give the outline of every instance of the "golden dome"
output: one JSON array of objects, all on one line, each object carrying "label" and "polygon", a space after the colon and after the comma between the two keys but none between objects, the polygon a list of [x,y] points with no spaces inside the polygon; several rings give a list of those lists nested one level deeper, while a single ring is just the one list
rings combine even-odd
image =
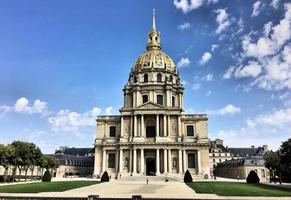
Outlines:
[{"label": "golden dome", "polygon": [[148,50],[139,56],[134,64],[133,68],[134,72],[135,70],[146,69],[155,68],[166,69],[171,71],[175,71],[175,65],[172,59],[165,53],[159,49],[152,49]]},{"label": "golden dome", "polygon": [[173,71],[175,71],[175,65],[173,61],[167,54],[162,51],[161,50],[160,37],[160,33],[157,32],[155,22],[155,13],[153,9],[153,20],[152,29],[150,33],[148,34],[147,51],[140,55],[134,64],[132,69],[135,71],[142,69],[158,68]]}]

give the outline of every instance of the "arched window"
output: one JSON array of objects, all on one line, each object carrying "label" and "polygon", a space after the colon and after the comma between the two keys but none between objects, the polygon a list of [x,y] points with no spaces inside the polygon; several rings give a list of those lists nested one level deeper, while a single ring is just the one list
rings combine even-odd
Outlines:
[{"label": "arched window", "polygon": [[144,74],[144,83],[147,83],[148,81],[148,74]]},{"label": "arched window", "polygon": [[173,79],[173,76],[171,74],[170,76],[170,80],[172,83]]},{"label": "arched window", "polygon": [[159,72],[157,75],[157,82],[162,82],[162,76]]},{"label": "arched window", "polygon": [[137,77],[135,75],[134,79],[134,83],[138,82],[137,81]]}]

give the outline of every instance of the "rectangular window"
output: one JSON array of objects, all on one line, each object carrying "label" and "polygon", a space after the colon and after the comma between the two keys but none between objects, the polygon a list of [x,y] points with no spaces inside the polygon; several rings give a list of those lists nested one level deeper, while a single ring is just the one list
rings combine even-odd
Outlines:
[{"label": "rectangular window", "polygon": [[148,102],[148,95],[144,95],[142,96],[143,100],[143,104],[144,103]]},{"label": "rectangular window", "polygon": [[163,105],[163,95],[157,95],[157,104],[162,105]]},{"label": "rectangular window", "polygon": [[172,100],[172,107],[175,107],[175,97],[173,95]]},{"label": "rectangular window", "polygon": [[116,137],[116,127],[114,126],[110,126],[110,132],[109,137]]},{"label": "rectangular window", "polygon": [[187,125],[187,136],[194,136],[194,129],[193,125]]},{"label": "rectangular window", "polygon": [[115,154],[113,153],[109,153],[108,156],[109,157],[108,160],[108,168],[115,168]]},{"label": "rectangular window", "polygon": [[188,153],[188,168],[195,168],[195,154],[193,153]]}]

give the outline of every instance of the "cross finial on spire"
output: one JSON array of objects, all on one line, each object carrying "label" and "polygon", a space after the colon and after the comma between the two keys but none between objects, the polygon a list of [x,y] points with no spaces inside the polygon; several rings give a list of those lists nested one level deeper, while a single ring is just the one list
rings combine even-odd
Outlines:
[{"label": "cross finial on spire", "polygon": [[153,9],[153,20],[152,24],[153,22],[152,26],[152,30],[155,31],[156,31],[156,27],[155,18],[155,9]]}]

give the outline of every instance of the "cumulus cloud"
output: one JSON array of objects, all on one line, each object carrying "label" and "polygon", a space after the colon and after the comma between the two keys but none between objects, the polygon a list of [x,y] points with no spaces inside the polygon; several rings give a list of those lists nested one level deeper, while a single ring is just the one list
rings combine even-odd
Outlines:
[{"label": "cumulus cloud", "polygon": [[228,17],[228,15],[226,11],[226,9],[218,9],[214,12],[217,13],[216,21],[218,25],[218,26],[215,32],[218,34],[219,34],[225,30],[229,27],[231,23]]},{"label": "cumulus cloud", "polygon": [[96,107],[92,108],[92,109],[82,113],[71,111],[67,109],[63,109],[58,112],[55,116],[48,117],[48,121],[51,126],[52,131],[57,132],[68,132],[77,133],[82,129],[93,126],[96,126],[96,119],[97,115],[99,115],[103,113],[107,115],[112,115],[113,111],[113,106],[108,106],[110,107],[105,108],[104,113],[100,108]]},{"label": "cumulus cloud", "polygon": [[[244,36],[241,41],[242,51],[238,60],[237,69],[230,68],[225,72],[224,77],[225,79],[233,77],[237,78],[246,77],[251,77],[255,79],[249,84],[248,88],[255,86],[267,90],[280,90],[288,88],[289,90],[291,87],[291,54],[290,56],[291,48],[290,42],[291,36],[291,4],[284,4],[285,10],[285,14],[278,24],[274,24],[271,22],[267,22],[262,29],[262,36],[252,38],[252,32]],[[247,62],[247,64],[241,64]]]},{"label": "cumulus cloud", "polygon": [[212,81],[213,80],[213,76],[215,76],[211,73],[208,73],[208,74],[202,77],[201,80],[206,81]]},{"label": "cumulus cloud", "polygon": [[211,53],[207,52],[205,52],[199,62],[201,64],[199,65],[204,65],[206,63],[211,59],[212,55]]},{"label": "cumulus cloud", "polygon": [[192,25],[188,22],[184,22],[184,23],[178,26],[178,30],[179,29],[182,31],[189,29],[191,26]]},{"label": "cumulus cloud", "polygon": [[216,44],[212,44],[211,49],[212,52],[217,48],[220,46]]},{"label": "cumulus cloud", "polygon": [[174,6],[178,9],[183,10],[181,11],[185,14],[200,7],[205,4],[214,4],[218,2],[220,0],[174,0]]},{"label": "cumulus cloud", "polygon": [[254,61],[249,61],[247,65],[244,66],[240,66],[240,67],[236,69],[235,73],[235,77],[239,77],[237,78],[244,77],[256,77],[261,74],[262,70],[262,64],[261,66],[258,62]]},{"label": "cumulus cloud", "polygon": [[258,16],[261,10],[261,9],[260,5],[261,7],[261,2],[260,1],[256,1],[253,5],[253,11],[251,16],[253,17]]},{"label": "cumulus cloud", "polygon": [[7,114],[5,113],[8,113],[11,109],[12,108],[6,105],[0,105],[0,118],[1,118]]},{"label": "cumulus cloud", "polygon": [[61,110],[54,116],[48,118],[48,122],[50,123],[51,127],[54,132],[77,132],[82,128],[96,125],[96,124],[95,120],[97,115],[101,114],[101,109],[96,107],[95,107],[89,111],[83,112],[85,113],[71,112],[69,109]]},{"label": "cumulus cloud", "polygon": [[38,100],[40,99],[35,100],[32,106],[29,105],[29,102],[27,98],[23,97],[21,97],[21,98],[17,100],[14,106],[14,108],[15,112],[22,113],[26,113],[30,114],[37,113],[45,114],[47,110],[47,103],[44,101]]},{"label": "cumulus cloud", "polygon": [[231,78],[234,71],[235,71],[235,67],[234,66],[230,66],[226,71],[223,76],[223,79],[230,79]]},{"label": "cumulus cloud", "polygon": [[278,9],[279,4],[280,0],[272,0],[271,5],[273,7],[276,9]]},{"label": "cumulus cloud", "polygon": [[236,114],[241,112],[241,111],[240,107],[237,107],[231,104],[229,104],[222,108],[217,110],[210,110],[206,111],[207,114],[212,115],[224,115],[229,114],[231,115]]},{"label": "cumulus cloud", "polygon": [[191,63],[192,62],[188,59],[190,58],[185,57],[187,58],[182,57],[177,64],[177,67],[180,68],[189,66]]}]

